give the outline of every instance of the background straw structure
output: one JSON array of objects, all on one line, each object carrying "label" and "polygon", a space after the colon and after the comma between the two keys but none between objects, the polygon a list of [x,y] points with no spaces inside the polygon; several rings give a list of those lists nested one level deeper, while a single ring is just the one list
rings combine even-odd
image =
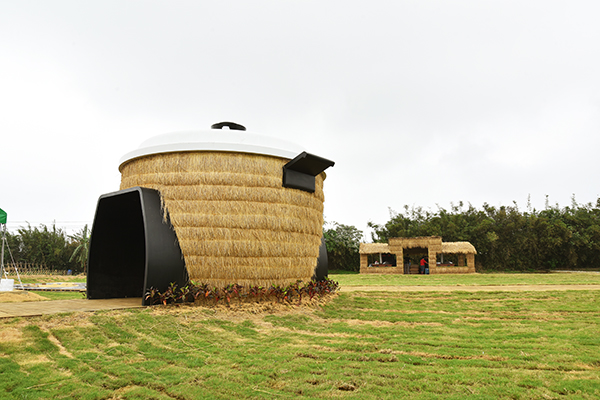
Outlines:
[{"label": "background straw structure", "polygon": [[158,190],[179,240],[190,278],[196,282],[222,286],[232,283],[251,285],[290,284],[299,279],[310,280],[316,266],[322,234],[323,214],[323,187],[324,173],[317,176],[315,193],[282,187],[282,168],[289,160],[274,157],[242,153],[214,152],[177,152],[153,155],[131,160],[121,166],[122,179],[121,189],[140,186]]}]

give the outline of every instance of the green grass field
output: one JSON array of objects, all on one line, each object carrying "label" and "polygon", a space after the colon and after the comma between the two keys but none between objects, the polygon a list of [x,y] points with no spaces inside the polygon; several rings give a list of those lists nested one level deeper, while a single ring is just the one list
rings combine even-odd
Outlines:
[{"label": "green grass field", "polygon": [[461,285],[465,286],[478,285],[557,285],[580,284],[600,284],[600,273],[596,272],[576,273],[546,273],[542,274],[526,273],[516,273],[512,274],[500,273],[470,274],[413,275],[389,275],[346,273],[340,273],[335,271],[329,276],[343,285],[424,285],[428,286],[449,285]]},{"label": "green grass field", "polygon": [[[439,399],[544,399],[597,399],[600,395],[600,291],[514,292],[344,292],[320,307],[281,307],[267,312],[249,308],[231,311],[224,307],[208,308],[185,306],[148,308],[136,310],[55,315],[45,317],[0,319],[0,398],[15,399],[204,399],[246,398]],[[521,284],[534,284],[542,278],[531,275],[519,277]],[[357,275],[340,276],[338,280],[353,279],[352,284],[365,285]],[[518,278],[504,275],[506,282]],[[397,280],[379,276],[385,282]]]},{"label": "green grass field", "polygon": [[[21,275],[21,279],[22,283],[39,283],[62,282],[86,282],[86,276],[82,274],[77,275]],[[17,280],[16,275],[10,275],[9,278]]]},{"label": "green grass field", "polygon": [[[86,282],[86,276],[81,274],[81,275],[22,275],[21,280],[23,284],[34,283],[72,282]],[[48,300],[58,300],[81,299],[86,297],[85,293],[74,291],[31,291]],[[8,277],[18,283],[16,276],[12,275]]]},{"label": "green grass field", "polygon": [[86,299],[86,292],[68,291],[35,291],[35,293],[42,297],[46,298],[48,300],[59,300],[80,299]]}]

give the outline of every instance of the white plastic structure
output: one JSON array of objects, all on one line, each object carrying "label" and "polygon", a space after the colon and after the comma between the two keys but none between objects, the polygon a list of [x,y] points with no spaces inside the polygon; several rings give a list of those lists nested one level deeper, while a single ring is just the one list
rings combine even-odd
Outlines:
[{"label": "white plastic structure", "polygon": [[288,159],[292,159],[306,150],[300,146],[288,141],[242,130],[224,129],[210,129],[212,130],[185,131],[162,134],[143,141],[139,148],[124,155],[120,160],[119,169],[127,161],[148,155],[173,152],[200,151],[215,151],[248,153],[273,156]]},{"label": "white plastic structure", "polygon": [[14,279],[0,279],[0,292],[13,291],[14,289]]}]

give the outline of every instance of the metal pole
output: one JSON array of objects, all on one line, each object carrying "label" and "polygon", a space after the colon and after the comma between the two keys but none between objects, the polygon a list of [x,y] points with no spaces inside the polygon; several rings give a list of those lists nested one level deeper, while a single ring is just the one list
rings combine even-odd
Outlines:
[{"label": "metal pole", "polygon": [[1,280],[1,276],[6,274],[4,268],[4,252],[5,240],[6,240],[5,236],[6,228],[6,224],[1,224],[3,225],[2,232],[2,245],[0,263],[0,278]]}]

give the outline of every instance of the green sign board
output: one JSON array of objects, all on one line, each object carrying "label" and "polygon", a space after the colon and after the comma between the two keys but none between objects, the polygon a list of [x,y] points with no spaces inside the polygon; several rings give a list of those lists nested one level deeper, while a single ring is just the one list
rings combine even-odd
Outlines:
[{"label": "green sign board", "polygon": [[6,224],[7,222],[7,214],[4,210],[0,209],[0,224]]}]

